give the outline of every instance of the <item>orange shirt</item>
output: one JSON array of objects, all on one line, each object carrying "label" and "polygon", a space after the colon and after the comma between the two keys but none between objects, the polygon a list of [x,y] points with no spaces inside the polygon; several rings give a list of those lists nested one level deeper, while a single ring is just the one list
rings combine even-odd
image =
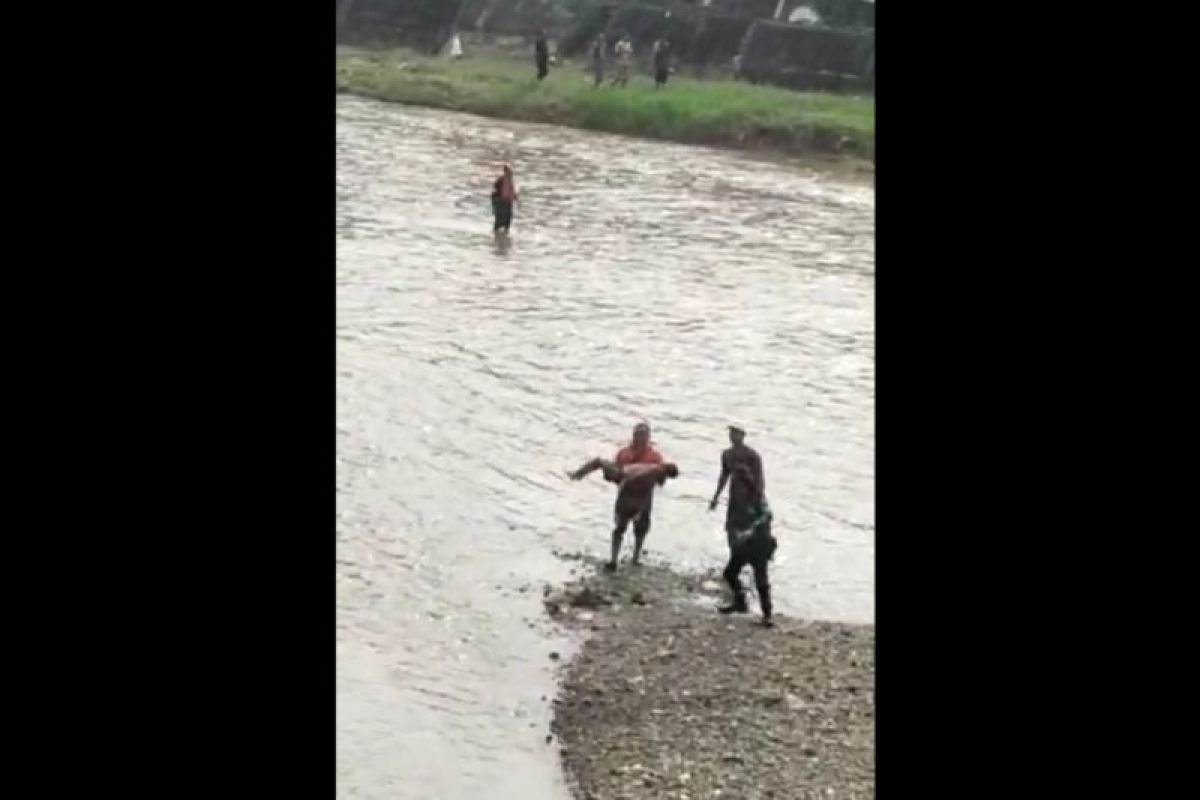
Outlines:
[{"label": "orange shirt", "polygon": [[636,450],[630,445],[621,448],[618,452],[615,459],[616,463],[621,466],[638,463],[647,464],[660,464],[664,462],[661,455],[652,445],[648,444],[642,449]]}]

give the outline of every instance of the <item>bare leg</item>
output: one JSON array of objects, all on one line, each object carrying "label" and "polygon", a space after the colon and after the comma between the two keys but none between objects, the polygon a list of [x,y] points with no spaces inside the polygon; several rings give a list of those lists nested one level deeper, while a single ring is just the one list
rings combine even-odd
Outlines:
[{"label": "bare leg", "polygon": [[640,557],[646,537],[650,529],[652,506],[652,502],[648,502],[646,506],[637,517],[634,523],[635,546],[632,559],[632,563],[636,565],[640,563]]},{"label": "bare leg", "polygon": [[629,517],[618,513],[615,527],[612,533],[611,548],[611,557],[610,562],[604,568],[609,571],[615,571],[617,567],[619,554],[624,534],[629,522]]},{"label": "bare leg", "polygon": [[594,471],[600,469],[604,470],[606,479],[613,480],[609,477],[617,468],[613,463],[601,458],[594,458],[586,463],[576,470],[568,473],[570,478],[577,481]]}]

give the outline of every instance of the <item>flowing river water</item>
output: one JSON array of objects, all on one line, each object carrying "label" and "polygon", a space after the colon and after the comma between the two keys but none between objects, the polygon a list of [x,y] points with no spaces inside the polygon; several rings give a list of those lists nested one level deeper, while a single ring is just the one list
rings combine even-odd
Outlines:
[{"label": "flowing river water", "polygon": [[[337,188],[337,796],[395,800],[560,800],[567,796],[554,747],[546,740],[558,650],[567,659],[575,644],[542,620],[541,587],[567,578],[568,567],[553,551],[606,553],[614,491],[596,475],[574,484],[563,473],[592,455],[612,456],[638,420],[649,420],[658,449],[683,472],[657,496],[646,555],[689,570],[721,565],[726,552],[722,511],[707,512],[729,420],[741,420],[763,460],[780,548],[771,572],[780,614],[871,623],[874,615],[874,192],[870,187],[839,183],[798,166],[724,152],[337,97]],[[520,199],[509,248],[493,245],[488,194],[500,161],[514,163]]]}]

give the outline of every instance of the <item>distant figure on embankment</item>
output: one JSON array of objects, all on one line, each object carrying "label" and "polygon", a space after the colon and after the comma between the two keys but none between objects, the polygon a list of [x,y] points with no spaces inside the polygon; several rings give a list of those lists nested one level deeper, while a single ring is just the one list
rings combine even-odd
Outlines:
[{"label": "distant figure on embankment", "polygon": [[669,41],[665,39],[659,39],[655,43],[652,57],[656,89],[664,87],[668,80],[670,72],[670,66],[671,50]]},{"label": "distant figure on embankment", "polygon": [[495,180],[491,197],[494,216],[494,236],[498,237],[507,235],[512,222],[514,204],[517,198],[514,175],[510,165],[504,163],[500,177]]},{"label": "distant figure on embankment", "polygon": [[538,82],[543,80],[548,76],[549,60],[549,48],[544,29],[538,29],[535,45],[535,60]]},{"label": "distant figure on embankment", "polygon": [[603,81],[604,75],[606,52],[606,43],[604,35],[600,34],[593,43],[591,50],[591,67],[593,74],[595,87],[599,87]]},{"label": "distant figure on embankment", "polygon": [[463,58],[463,48],[460,34],[455,30],[452,34],[447,46],[447,51],[450,57],[455,60],[459,60]]},{"label": "distant figure on embankment", "polygon": [[633,48],[628,34],[625,34],[614,47],[614,54],[616,58],[616,74],[613,80],[613,86],[627,86],[633,53]]}]

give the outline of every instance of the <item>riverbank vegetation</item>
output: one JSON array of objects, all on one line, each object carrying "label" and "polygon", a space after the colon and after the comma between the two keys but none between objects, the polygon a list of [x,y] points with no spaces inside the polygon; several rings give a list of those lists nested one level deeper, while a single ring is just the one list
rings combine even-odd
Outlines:
[{"label": "riverbank vegetation", "polygon": [[633,75],[628,86],[594,88],[581,63],[555,64],[545,82],[535,81],[532,55],[527,61],[497,54],[477,53],[461,60],[425,56],[404,49],[372,50],[338,47],[336,61],[337,91],[383,100],[448,109],[501,118],[560,124],[600,131],[688,143],[771,150],[791,155],[834,155],[857,159],[874,158],[874,98],[811,92],[798,92],[722,79],[713,80],[674,76],[665,90],[656,90],[649,75]]}]

